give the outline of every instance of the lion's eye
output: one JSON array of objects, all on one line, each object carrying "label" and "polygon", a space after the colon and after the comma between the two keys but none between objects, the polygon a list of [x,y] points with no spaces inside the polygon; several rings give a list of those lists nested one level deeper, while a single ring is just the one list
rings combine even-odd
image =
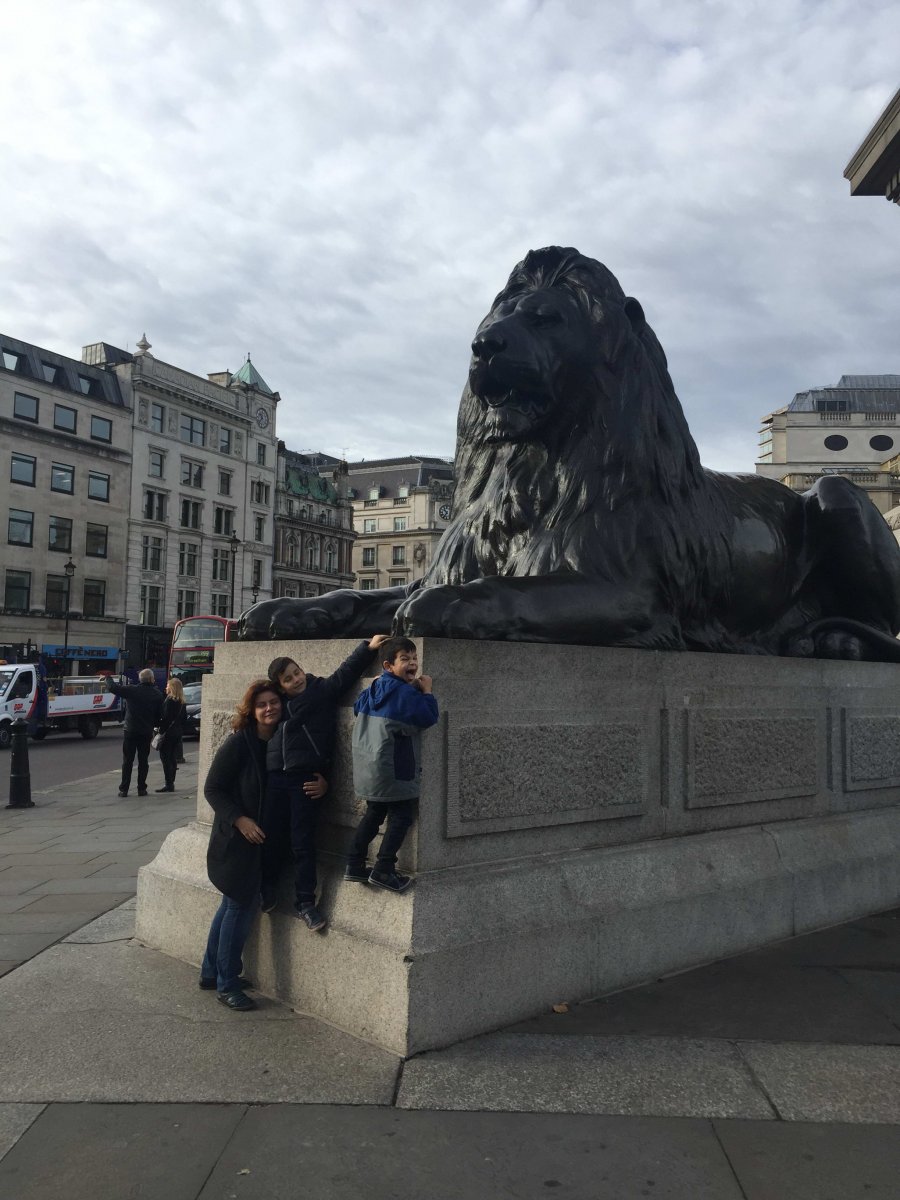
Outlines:
[{"label": "lion's eye", "polygon": [[529,313],[529,318],[532,323],[539,326],[548,326],[560,323],[562,316],[557,310],[540,310]]}]

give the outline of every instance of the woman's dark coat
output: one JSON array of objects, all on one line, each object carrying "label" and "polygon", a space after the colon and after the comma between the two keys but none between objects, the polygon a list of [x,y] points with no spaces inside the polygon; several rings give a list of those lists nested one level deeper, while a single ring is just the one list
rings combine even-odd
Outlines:
[{"label": "woman's dark coat", "polygon": [[230,898],[242,904],[248,904],[260,890],[261,846],[248,842],[233,823],[242,815],[250,816],[257,824],[262,824],[262,812],[265,790],[264,748],[252,730],[244,729],[229,736],[216,753],[207,775],[204,787],[205,798],[215,812],[207,855],[208,877],[217,889]]},{"label": "woman's dark coat", "polygon": [[186,709],[185,703],[167,695],[164,701],[158,728],[160,733],[164,735],[172,731],[176,736],[181,736]]}]

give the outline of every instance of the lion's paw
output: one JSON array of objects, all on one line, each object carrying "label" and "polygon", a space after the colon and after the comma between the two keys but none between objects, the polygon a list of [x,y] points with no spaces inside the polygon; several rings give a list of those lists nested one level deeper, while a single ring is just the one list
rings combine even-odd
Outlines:
[{"label": "lion's paw", "polygon": [[284,597],[259,602],[240,616],[237,639],[250,641],[293,638],[314,640],[334,636],[339,633],[343,606],[325,602],[327,595],[323,597],[304,599]]}]

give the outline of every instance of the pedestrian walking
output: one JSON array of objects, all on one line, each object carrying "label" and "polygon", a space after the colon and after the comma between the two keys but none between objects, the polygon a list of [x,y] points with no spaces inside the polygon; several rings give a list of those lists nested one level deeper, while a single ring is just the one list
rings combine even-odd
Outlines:
[{"label": "pedestrian walking", "polygon": [[123,737],[123,755],[119,796],[124,797],[128,795],[135,755],[138,763],[137,772],[138,796],[146,796],[150,746],[154,731],[158,725],[162,714],[163,698],[155,683],[154,673],[150,668],[144,668],[139,673],[139,682],[135,685],[116,683],[107,677],[106,688],[126,701]]},{"label": "pedestrian walking", "polygon": [[181,754],[183,724],[186,713],[183,686],[178,678],[172,677],[168,680],[158,731],[161,739],[159,743],[158,750],[164,773],[164,786],[155,790],[159,793],[173,792],[178,764]]}]

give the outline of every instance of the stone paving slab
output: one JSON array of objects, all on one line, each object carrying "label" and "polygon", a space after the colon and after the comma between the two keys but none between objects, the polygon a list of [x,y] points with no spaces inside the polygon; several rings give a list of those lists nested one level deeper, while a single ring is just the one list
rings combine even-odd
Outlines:
[{"label": "stone paving slab", "polygon": [[644,1196],[659,1200],[742,1200],[741,1192],[708,1122],[662,1121],[559,1115],[409,1112],[379,1108],[291,1107],[250,1107],[202,1191],[198,1200],[296,1200],[302,1196],[314,1200],[469,1200],[543,1200],[555,1196],[584,1200],[627,1200]]},{"label": "stone paving slab", "polygon": [[873,971],[861,969],[846,970],[841,973],[850,986],[867,997],[870,1002],[881,1011],[900,1032],[900,956],[897,965],[894,969]]},{"label": "stone paving slab", "polygon": [[[5,915],[3,919],[4,930],[10,934],[20,933],[26,934],[55,933],[59,938],[72,932],[85,922],[86,917],[84,912],[73,912],[69,909],[65,911],[29,911]],[[92,907],[91,915],[96,915],[100,910]]]},{"label": "stone paving slab", "polygon": [[[116,895],[104,892],[93,893],[69,893],[58,895],[41,895],[32,898],[24,914],[20,912],[16,915],[46,914],[65,912],[77,915],[82,924],[100,913],[104,912],[117,903]],[[124,892],[118,899],[123,900],[127,898],[128,893]]]},{"label": "stone paving slab", "polygon": [[116,893],[133,894],[135,890],[136,871],[134,875],[106,876],[100,877],[95,875],[88,878],[57,878],[47,881],[40,886],[41,893],[47,895],[106,893]]},{"label": "stone paving slab", "polygon": [[195,1200],[209,1172],[243,1116],[243,1108],[236,1105],[160,1105],[140,1104],[124,1106],[59,1105],[49,1106],[0,1163],[0,1194],[20,1200]]},{"label": "stone paving slab", "polygon": [[400,1062],[395,1056],[260,996],[258,1011],[236,1014],[217,1002],[215,993],[198,989],[198,970],[134,943],[117,941],[98,944],[62,943],[0,979],[0,1102],[86,1101],[113,1102],[241,1102],[391,1104]]},{"label": "stone paving slab", "polygon": [[0,1160],[6,1154],[42,1112],[45,1106],[38,1104],[0,1104]]},{"label": "stone paving slab", "polygon": [[557,1112],[694,1117],[734,1117],[773,1118],[775,1114],[735,1047],[728,1043],[702,1039],[530,1036],[502,1033],[479,1038],[415,1057],[405,1064],[396,1103],[400,1108],[534,1112]]},{"label": "stone paving slab", "polygon": [[748,956],[748,961],[758,961],[765,965],[787,957],[795,965],[829,966],[838,968],[859,967],[897,966],[897,950],[900,922],[897,909],[893,911],[857,919],[843,925],[808,934],[773,945]]},{"label": "stone paving slab", "polygon": [[135,929],[136,897],[131,898],[78,929],[63,940],[63,944],[99,944],[116,941],[126,941],[134,937]]},{"label": "stone paving slab", "polygon": [[897,1200],[900,1187],[900,1127],[879,1125],[843,1125],[791,1122],[716,1121],[715,1131],[741,1185],[746,1200]]},{"label": "stone paving slab", "polygon": [[637,1035],[818,1042],[839,1041],[900,1044],[900,1029],[862,992],[833,968],[763,964],[730,960],[573,1007],[565,1014],[550,1013],[513,1026],[515,1032],[560,1035]]},{"label": "stone paving slab", "polygon": [[20,962],[35,956],[58,940],[58,935],[48,934],[0,934],[0,959],[16,959]]},{"label": "stone paving slab", "polygon": [[827,1121],[900,1124],[900,1047],[876,1046],[740,1043],[740,1049],[784,1121]]}]

